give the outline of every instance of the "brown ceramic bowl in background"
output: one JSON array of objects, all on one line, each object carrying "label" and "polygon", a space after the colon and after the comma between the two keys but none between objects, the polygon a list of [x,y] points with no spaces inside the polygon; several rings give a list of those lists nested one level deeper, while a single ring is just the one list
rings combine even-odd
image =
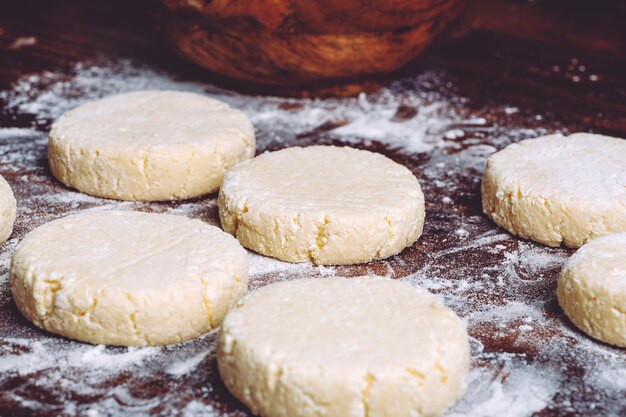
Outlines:
[{"label": "brown ceramic bowl in background", "polygon": [[391,73],[417,57],[462,11],[466,0],[162,0],[166,10],[160,28],[170,43],[180,55],[213,72],[232,79],[266,85],[287,86],[305,86],[309,83],[334,82]]}]

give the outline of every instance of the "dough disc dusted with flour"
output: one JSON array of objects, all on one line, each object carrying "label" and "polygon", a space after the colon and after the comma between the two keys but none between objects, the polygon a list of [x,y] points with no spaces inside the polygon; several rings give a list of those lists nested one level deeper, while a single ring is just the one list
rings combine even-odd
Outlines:
[{"label": "dough disc dusted with flour", "polygon": [[97,344],[136,346],[170,344],[195,338],[218,326],[230,305],[246,292],[248,274],[247,253],[231,236],[201,221],[173,215],[118,211],[98,211],[69,216],[45,224],[30,232],[19,244],[13,257],[10,270],[10,287],[17,306],[25,317],[39,327],[74,339]]},{"label": "dough disc dusted with flour", "polygon": [[598,238],[584,245],[567,261],[562,271],[558,282],[557,293],[559,303],[567,315],[576,326],[591,336],[604,342],[626,348],[626,233],[620,233]]},{"label": "dough disc dusted with flour", "polygon": [[226,173],[218,200],[220,218],[224,230],[235,235],[242,245],[259,253],[292,262],[312,261],[317,264],[350,264],[385,258],[398,253],[415,242],[421,234],[424,221],[424,198],[418,181],[408,169],[379,154],[345,147],[314,146],[305,148],[296,147],[262,155],[250,161],[245,161]]},{"label": "dough disc dusted with flour", "polygon": [[124,200],[166,200],[190,198],[216,191],[219,187],[225,171],[238,161],[254,156],[255,138],[253,127],[244,114],[217,100],[193,93],[169,91],[141,91],[113,96],[83,105],[65,114],[54,123],[49,136],[48,157],[52,174],[64,184],[91,195]]},{"label": "dough disc dusted with flour", "polygon": [[16,217],[16,200],[10,186],[2,176],[0,176],[0,243],[2,243],[10,237]]},{"label": "dough disc dusted with flour", "polygon": [[494,222],[514,234],[551,246],[563,245],[576,248],[593,238],[626,230],[626,140],[585,133],[578,133],[567,137],[555,135],[533,139],[510,145],[490,157],[483,176],[482,189],[483,210]]},{"label": "dough disc dusted with flour", "polygon": [[468,337],[462,321],[434,296],[409,284],[387,279],[357,278],[330,278],[281,282],[265,287],[248,296],[231,309],[224,320],[218,346],[218,363],[220,375],[230,391],[256,414],[266,417],[384,417],[434,416],[441,413],[462,395],[470,361]]}]

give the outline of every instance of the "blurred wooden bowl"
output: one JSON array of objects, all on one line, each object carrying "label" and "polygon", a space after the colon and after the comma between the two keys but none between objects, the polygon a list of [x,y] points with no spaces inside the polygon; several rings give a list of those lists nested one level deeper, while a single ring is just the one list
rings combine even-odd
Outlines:
[{"label": "blurred wooden bowl", "polygon": [[162,31],[176,51],[184,57],[213,72],[233,79],[268,85],[294,86],[327,81],[339,81],[393,72],[418,56],[462,11],[466,0],[162,0],[166,9],[161,25]]}]

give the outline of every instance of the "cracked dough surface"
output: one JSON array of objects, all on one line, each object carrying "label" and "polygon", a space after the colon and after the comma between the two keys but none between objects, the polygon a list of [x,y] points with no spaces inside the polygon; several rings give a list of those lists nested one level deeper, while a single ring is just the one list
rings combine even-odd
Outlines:
[{"label": "cracked dough surface", "polygon": [[465,326],[458,317],[435,296],[405,282],[376,278],[320,278],[284,282],[263,287],[237,303],[224,318],[217,351],[219,372],[227,388],[256,414],[266,417],[393,417],[437,416],[462,395],[470,361],[470,350]]},{"label": "cracked dough surface", "polygon": [[398,253],[415,242],[422,233],[424,218],[424,197],[417,179],[408,169],[379,154],[346,147],[313,146],[305,148],[295,147],[261,155],[253,160],[242,162],[226,173],[218,200],[220,218],[224,230],[236,236],[243,246],[265,255],[291,262],[311,261],[317,264],[348,264],[386,258]]},{"label": "cracked dough surface", "polygon": [[626,348],[626,233],[619,233],[595,239],[581,247],[565,264],[558,281],[557,292],[559,303],[566,314],[576,326],[591,336],[607,343]]},{"label": "cracked dough surface", "polygon": [[19,244],[12,259],[9,278],[11,291],[19,311],[38,327],[74,339],[91,343],[131,346],[158,345],[175,343],[195,338],[218,326],[230,305],[246,292],[248,275],[247,253],[231,236],[201,221],[173,215],[120,211],[89,211],[48,222],[27,234]]},{"label": "cracked dough surface", "polygon": [[516,235],[553,247],[561,245],[576,248],[593,238],[613,233],[626,231],[626,140],[587,133],[577,133],[569,136],[551,135],[510,145],[489,157],[482,181],[482,196],[483,210],[495,223]]},{"label": "cracked dough surface", "polygon": [[0,243],[5,242],[11,235],[16,217],[16,200],[11,188],[4,178],[0,175]]},{"label": "cracked dough surface", "polygon": [[170,91],[141,91],[112,96],[80,106],[64,114],[53,125],[49,136],[48,157],[51,170],[54,176],[66,185],[95,196],[124,200],[150,200],[154,201],[190,198],[217,191],[225,171],[237,162],[254,156],[255,138],[253,127],[244,114],[222,102],[194,93]]}]

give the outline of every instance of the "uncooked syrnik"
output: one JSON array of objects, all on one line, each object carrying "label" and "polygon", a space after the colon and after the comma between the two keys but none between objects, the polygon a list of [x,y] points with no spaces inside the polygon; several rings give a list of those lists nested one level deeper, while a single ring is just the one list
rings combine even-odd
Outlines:
[{"label": "uncooked syrnik", "polygon": [[493,221],[513,234],[550,246],[579,247],[589,240],[612,233],[626,232],[626,140],[587,133],[579,133],[569,136],[551,135],[510,145],[489,157],[482,182],[482,196],[483,210]]},{"label": "uncooked syrnik", "polygon": [[242,162],[226,173],[218,200],[220,218],[224,230],[235,235],[242,245],[262,254],[291,262],[312,262],[318,264],[351,264],[386,258],[398,253],[415,242],[422,233],[424,221],[424,197],[417,179],[407,168],[379,154],[346,147],[313,146],[305,148],[295,147],[261,155],[253,160]]},{"label": "uncooked syrnik", "polygon": [[14,223],[16,219],[16,215],[17,203],[11,188],[4,178],[0,175],[0,243],[2,243],[8,239],[12,232]]},{"label": "uncooked syrnik", "polygon": [[82,105],[64,114],[53,124],[49,137],[48,157],[52,174],[63,183],[87,194],[114,199],[159,201],[191,198],[217,191],[225,171],[237,162],[253,157],[255,150],[254,129],[244,114],[222,102],[198,94],[172,91],[141,91],[112,96]]},{"label": "uncooked syrnik", "polygon": [[595,239],[582,247],[567,261],[560,275],[557,288],[558,300],[565,313],[576,326],[591,336],[607,343],[626,348],[626,233],[619,233]]},{"label": "uncooked syrnik", "polygon": [[266,417],[290,417],[437,416],[461,396],[465,388],[464,380],[469,370],[470,352],[467,333],[463,322],[435,296],[404,282],[380,278],[321,278],[290,281],[269,285],[249,295],[230,310],[223,322],[217,353],[219,372],[227,388],[256,414]]},{"label": "uncooked syrnik", "polygon": [[232,236],[201,221],[173,215],[122,211],[88,211],[49,222],[37,228],[24,237],[16,249],[10,268],[10,287],[17,307],[24,316],[40,328],[78,340],[96,344],[138,346],[170,344],[193,339],[217,327],[231,304],[246,292],[248,277],[247,253]]}]

